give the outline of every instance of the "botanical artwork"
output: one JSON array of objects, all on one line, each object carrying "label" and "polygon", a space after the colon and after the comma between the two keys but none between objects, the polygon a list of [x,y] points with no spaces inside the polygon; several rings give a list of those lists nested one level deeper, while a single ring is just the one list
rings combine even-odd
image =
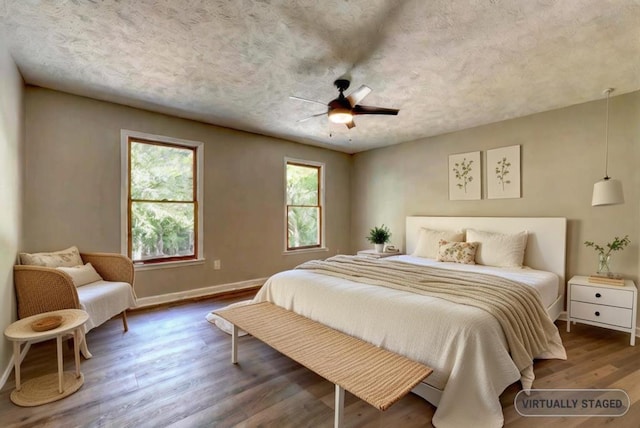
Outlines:
[{"label": "botanical artwork", "polygon": [[449,200],[477,200],[481,199],[481,172],[480,151],[451,155],[449,157]]},{"label": "botanical artwork", "polygon": [[486,158],[487,180],[487,197],[490,199],[513,198],[521,198],[520,165],[520,145],[515,145],[496,149],[488,150]]}]

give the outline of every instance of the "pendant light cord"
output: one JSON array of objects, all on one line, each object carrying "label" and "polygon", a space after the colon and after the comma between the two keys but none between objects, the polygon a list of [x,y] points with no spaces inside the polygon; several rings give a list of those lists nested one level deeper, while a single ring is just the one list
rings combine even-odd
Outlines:
[{"label": "pendant light cord", "polygon": [[609,116],[609,101],[610,93],[614,90],[610,88],[605,91],[607,95],[606,111],[605,134],[605,175],[604,179],[607,180],[611,177],[608,176],[608,138]]}]

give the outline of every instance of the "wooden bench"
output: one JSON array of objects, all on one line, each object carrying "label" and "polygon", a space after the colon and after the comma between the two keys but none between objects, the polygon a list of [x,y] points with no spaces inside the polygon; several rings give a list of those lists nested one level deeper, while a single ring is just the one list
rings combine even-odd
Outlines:
[{"label": "wooden bench", "polygon": [[237,364],[238,329],[243,330],[326,379],[335,384],[335,411],[334,426],[341,427],[344,410],[344,391],[346,390],[380,410],[385,410],[405,395],[422,380],[432,373],[432,369],[398,354],[388,351],[267,302],[263,302],[223,310],[215,311],[216,314],[233,324],[232,341],[232,363]]}]

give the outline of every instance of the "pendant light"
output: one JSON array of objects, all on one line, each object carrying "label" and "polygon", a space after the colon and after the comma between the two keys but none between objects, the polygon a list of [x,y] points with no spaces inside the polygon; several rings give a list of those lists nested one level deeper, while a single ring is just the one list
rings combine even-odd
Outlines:
[{"label": "pendant light", "polygon": [[606,109],[605,142],[605,175],[603,179],[595,183],[593,189],[592,202],[592,206],[599,206],[619,204],[624,203],[622,184],[619,180],[610,178],[608,175],[608,135],[609,113],[609,98],[614,89],[608,88],[602,93],[606,94],[607,100]]}]

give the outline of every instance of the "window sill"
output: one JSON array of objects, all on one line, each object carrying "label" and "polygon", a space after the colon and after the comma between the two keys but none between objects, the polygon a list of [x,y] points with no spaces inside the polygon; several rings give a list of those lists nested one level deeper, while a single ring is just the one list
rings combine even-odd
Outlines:
[{"label": "window sill", "polygon": [[307,253],[322,252],[328,252],[330,248],[324,247],[320,247],[322,248],[311,248],[307,249],[291,250],[286,250],[281,254],[286,255],[291,255]]},{"label": "window sill", "polygon": [[206,259],[195,259],[193,260],[185,260],[168,262],[148,264],[134,263],[134,267],[135,271],[141,271],[162,269],[182,267],[190,266],[195,265],[200,265],[205,263]]}]

